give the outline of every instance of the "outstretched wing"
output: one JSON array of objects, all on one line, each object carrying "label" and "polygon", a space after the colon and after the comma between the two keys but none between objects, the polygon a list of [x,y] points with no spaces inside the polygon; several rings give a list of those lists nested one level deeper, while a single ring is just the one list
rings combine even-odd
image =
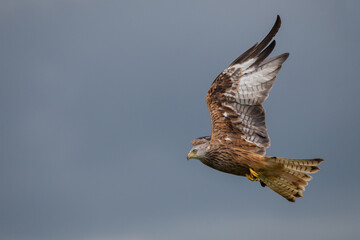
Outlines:
[{"label": "outstretched wing", "polygon": [[276,34],[281,24],[280,16],[277,16],[277,20],[269,33],[261,42],[256,44],[240,56],[226,69],[218,76],[212,84],[207,94],[206,99],[210,114],[212,126],[212,130],[211,141],[220,141],[225,144],[229,145],[233,144],[241,147],[244,149],[261,154],[265,154],[265,149],[270,146],[270,141],[265,122],[265,112],[262,103],[266,100],[275,80],[277,74],[280,69],[282,64],[287,58],[289,54],[285,53],[272,58],[266,59],[275,47],[275,40],[268,44]]}]

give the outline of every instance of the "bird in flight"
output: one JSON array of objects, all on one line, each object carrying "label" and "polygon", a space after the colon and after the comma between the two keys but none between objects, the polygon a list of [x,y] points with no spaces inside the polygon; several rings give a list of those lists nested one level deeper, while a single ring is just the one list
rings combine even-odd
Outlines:
[{"label": "bird in flight", "polygon": [[320,159],[294,159],[265,156],[266,148],[270,147],[270,142],[265,121],[265,112],[262,104],[266,99],[278,73],[283,63],[288,58],[289,52],[271,58],[267,58],[275,47],[276,41],[272,40],[280,28],[281,22],[279,14],[274,25],[268,34],[261,42],[254,45],[235,60],[215,79],[207,93],[206,100],[210,115],[212,130],[211,136],[200,137],[192,141],[193,146],[186,159],[197,159],[207,166],[226,173],[247,177],[250,181],[259,181],[262,187],[268,187],[291,202],[295,202],[297,198],[303,197],[303,191],[311,178],[310,174],[317,172],[320,168],[316,166],[324,160]]}]

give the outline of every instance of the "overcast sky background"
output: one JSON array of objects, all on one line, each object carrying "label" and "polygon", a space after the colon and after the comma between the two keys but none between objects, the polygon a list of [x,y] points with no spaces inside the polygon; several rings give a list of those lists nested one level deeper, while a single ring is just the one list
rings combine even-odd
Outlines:
[{"label": "overcast sky background", "polygon": [[[45,1],[2,0],[0,4],[0,124],[0,238],[7,240],[89,239],[93,240],[244,239],[360,239],[360,189],[359,185],[360,109],[359,49],[360,29],[359,1],[165,1]],[[239,55],[265,36],[273,25],[278,13],[282,18],[282,26],[276,38],[277,44],[272,56],[290,52],[266,103],[268,130],[273,143],[267,155],[298,158],[322,157],[325,161],[300,200],[291,204],[270,190],[244,178],[221,173],[207,167],[196,160],[186,161],[192,138],[210,134],[211,130],[205,96],[214,78]]]}]

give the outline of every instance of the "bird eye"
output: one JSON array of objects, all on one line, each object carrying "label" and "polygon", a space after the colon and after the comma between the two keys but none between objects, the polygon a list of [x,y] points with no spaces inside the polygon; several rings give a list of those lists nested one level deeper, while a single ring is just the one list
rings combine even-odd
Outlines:
[{"label": "bird eye", "polygon": [[197,149],[193,149],[192,152],[194,154],[198,153],[197,152]]}]

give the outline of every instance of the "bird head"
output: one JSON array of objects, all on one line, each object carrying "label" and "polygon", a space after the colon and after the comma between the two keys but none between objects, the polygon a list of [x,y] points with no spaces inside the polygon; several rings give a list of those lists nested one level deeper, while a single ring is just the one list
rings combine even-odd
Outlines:
[{"label": "bird head", "polygon": [[194,146],[190,151],[187,156],[187,160],[192,159],[192,158],[201,160],[201,159],[205,158],[205,156],[208,146],[209,148],[209,143],[207,142],[202,144]]}]

